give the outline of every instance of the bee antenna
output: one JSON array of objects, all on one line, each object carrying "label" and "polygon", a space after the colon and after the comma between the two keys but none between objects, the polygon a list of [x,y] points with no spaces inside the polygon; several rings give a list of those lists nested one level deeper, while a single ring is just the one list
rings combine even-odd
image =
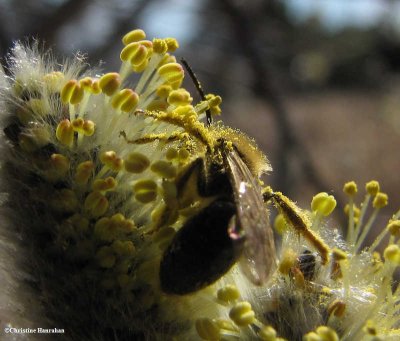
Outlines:
[{"label": "bee antenna", "polygon": [[[187,71],[195,86],[200,96],[202,101],[206,101],[205,94],[201,85],[201,84],[196,76],[194,72],[188,63],[184,58],[181,58],[181,62]],[[212,121],[211,112],[209,108],[206,112],[207,124],[211,126]]]}]

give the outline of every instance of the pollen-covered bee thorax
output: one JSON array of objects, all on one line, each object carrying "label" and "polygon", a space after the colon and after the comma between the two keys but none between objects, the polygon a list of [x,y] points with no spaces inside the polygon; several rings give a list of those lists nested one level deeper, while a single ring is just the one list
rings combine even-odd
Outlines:
[{"label": "pollen-covered bee thorax", "polygon": [[[0,258],[7,264],[0,267],[0,280],[4,281],[0,299],[1,326],[5,328],[63,328],[66,340],[285,340],[395,340],[399,337],[399,288],[393,289],[393,275],[400,262],[400,211],[392,216],[385,229],[367,249],[362,246],[380,210],[389,201],[375,180],[367,184],[365,198],[359,209],[356,205],[357,185],[351,181],[344,189],[349,198],[347,237],[342,239],[326,220],[337,204],[332,195],[321,193],[314,197],[309,210],[303,210],[283,194],[261,186],[259,176],[272,169],[267,158],[252,139],[239,131],[210,121],[221,112],[219,95],[202,95],[199,102],[182,86],[186,71],[173,55],[179,44],[174,38],[148,40],[143,30],[133,30],[122,38],[120,71],[101,72],[88,66],[80,55],[59,65],[48,53],[39,53],[37,46],[27,47],[17,43],[11,51],[6,72],[0,69],[0,106],[3,137],[1,169],[1,203],[5,212],[0,229]],[[273,205],[278,211],[273,230],[281,235],[282,245],[276,249],[268,212]],[[377,247],[387,236],[389,241],[381,256]],[[371,202],[371,217],[367,218]]]},{"label": "pollen-covered bee thorax", "polygon": [[235,148],[253,175],[258,178],[263,174],[273,170],[266,156],[258,147],[254,140],[239,130],[224,126],[219,122],[210,127],[210,133],[216,141],[222,140],[229,144],[228,148]]}]

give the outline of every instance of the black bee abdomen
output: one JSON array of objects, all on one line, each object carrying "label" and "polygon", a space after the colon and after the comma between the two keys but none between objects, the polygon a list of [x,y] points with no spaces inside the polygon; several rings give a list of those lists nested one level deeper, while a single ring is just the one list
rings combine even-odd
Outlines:
[{"label": "black bee abdomen", "polygon": [[235,205],[227,201],[215,201],[187,222],[177,233],[162,257],[159,276],[162,290],[167,293],[182,295],[197,291],[213,283],[229,270],[236,260],[238,255],[237,246],[228,234],[229,223],[236,211]]}]

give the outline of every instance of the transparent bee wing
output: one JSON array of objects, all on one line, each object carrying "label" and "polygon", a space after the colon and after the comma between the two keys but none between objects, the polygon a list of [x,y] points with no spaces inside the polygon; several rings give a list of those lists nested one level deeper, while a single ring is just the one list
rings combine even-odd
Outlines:
[{"label": "transparent bee wing", "polygon": [[234,226],[230,228],[229,232],[232,239],[245,238],[244,250],[240,262],[241,268],[247,278],[257,285],[261,285],[266,282],[276,267],[276,256],[273,232],[269,220],[269,215],[262,198],[262,190],[257,178],[256,180],[247,166],[237,152],[234,150],[226,153],[225,157],[236,205],[237,213]]}]

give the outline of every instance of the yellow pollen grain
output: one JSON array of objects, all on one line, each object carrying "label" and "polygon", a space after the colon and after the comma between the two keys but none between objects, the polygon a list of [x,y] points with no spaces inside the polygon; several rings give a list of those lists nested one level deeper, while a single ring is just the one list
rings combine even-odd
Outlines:
[{"label": "yellow pollen grain", "polygon": [[214,341],[220,340],[220,329],[217,324],[212,320],[208,318],[200,318],[195,321],[195,327],[198,334],[203,340],[207,340]]}]

